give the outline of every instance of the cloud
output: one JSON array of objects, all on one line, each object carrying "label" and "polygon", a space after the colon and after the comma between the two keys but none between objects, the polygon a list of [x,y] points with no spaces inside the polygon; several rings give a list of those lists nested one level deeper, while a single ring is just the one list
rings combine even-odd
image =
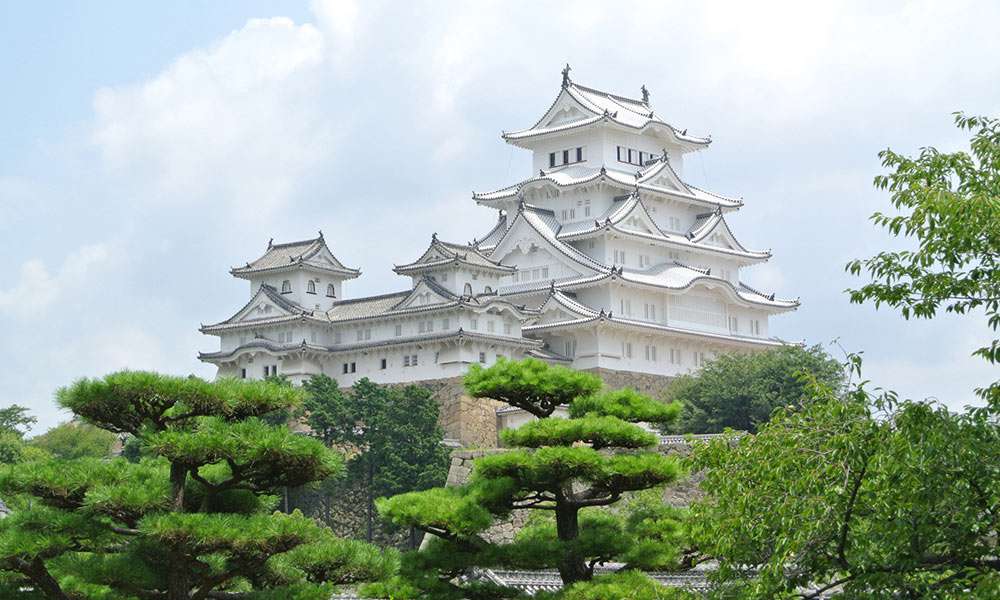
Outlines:
[{"label": "cloud", "polygon": [[249,219],[265,218],[288,201],[303,174],[323,160],[331,160],[336,154],[336,120],[330,119],[321,100],[325,37],[313,24],[296,25],[288,18],[253,19],[208,48],[185,53],[154,78],[141,83],[100,89],[94,99],[95,123],[92,136],[107,168],[146,200],[188,207],[209,200],[232,207],[252,205],[252,209],[237,214]]},{"label": "cloud", "polygon": [[75,289],[81,286],[89,284],[96,273],[109,262],[112,255],[107,244],[95,244],[81,247],[67,257],[55,274],[51,273],[43,261],[37,258],[28,260],[21,265],[18,279],[12,287],[5,290],[0,288],[0,315],[7,314],[16,318],[30,318],[37,317],[45,313],[58,301],[71,299]]}]

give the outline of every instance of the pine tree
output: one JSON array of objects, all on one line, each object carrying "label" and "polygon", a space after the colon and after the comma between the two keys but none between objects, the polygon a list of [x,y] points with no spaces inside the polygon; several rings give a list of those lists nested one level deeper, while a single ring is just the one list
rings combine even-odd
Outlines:
[{"label": "pine tree", "polygon": [[317,441],[261,419],[272,412],[290,409],[301,401],[302,390],[269,382],[207,381],[141,372],[119,372],[100,379],[84,379],[58,392],[59,403],[87,422],[113,433],[135,436],[150,457],[134,464],[123,458],[42,461],[10,467],[0,475],[0,494],[11,503],[12,514],[0,522],[0,592],[6,597],[165,598],[169,600],[189,600],[209,598],[328,598],[332,585],[382,577],[393,567],[393,557],[362,543],[340,540],[302,515],[273,513],[280,488],[325,479],[343,467],[340,457]]},{"label": "pine tree", "polygon": [[[504,591],[464,583],[460,577],[474,567],[557,568],[565,585],[591,580],[596,564],[613,561],[626,563],[626,569],[662,567],[676,558],[676,516],[661,501],[645,506],[646,516],[630,520],[629,515],[601,508],[621,502],[631,492],[656,488],[676,480],[681,471],[677,461],[656,451],[658,437],[636,423],[667,424],[678,416],[680,405],[660,403],[631,390],[601,391],[601,380],[595,376],[529,359],[520,362],[502,361],[486,369],[474,364],[465,379],[466,390],[475,397],[497,399],[539,418],[515,430],[502,431],[501,439],[510,449],[477,459],[469,484],[455,488],[441,488],[399,495],[379,502],[379,512],[399,525],[411,526],[433,536],[425,550],[407,555],[404,568],[405,585],[397,583],[397,593],[422,598],[468,598],[503,597]],[[495,521],[521,508],[541,515],[519,533],[511,544],[490,543],[483,534]],[[559,406],[567,406],[569,418],[552,417]]]}]

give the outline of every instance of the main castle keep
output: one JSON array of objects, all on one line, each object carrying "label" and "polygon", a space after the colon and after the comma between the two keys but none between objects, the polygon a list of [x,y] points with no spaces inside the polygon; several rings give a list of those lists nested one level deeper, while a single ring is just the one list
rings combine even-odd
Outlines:
[{"label": "main castle keep", "polygon": [[657,392],[668,378],[697,368],[719,352],[759,350],[784,343],[768,335],[770,316],[796,309],[799,301],[781,299],[740,282],[741,269],[769,260],[771,253],[744,248],[726,222],[726,215],[740,209],[744,202],[691,186],[683,180],[685,156],[707,148],[711,141],[668,124],[653,109],[645,86],[637,100],[574,83],[566,66],[558,95],[534,126],[501,135],[506,143],[533,152],[532,174],[524,180],[492,192],[473,194],[473,201],[498,213],[496,225],[469,244],[450,243],[432,235],[427,249],[413,261],[395,266],[394,271],[409,280],[405,290],[376,296],[349,297],[344,284],[362,274],[338,260],[323,237],[290,243],[269,243],[263,255],[229,272],[249,282],[251,299],[228,320],[201,327],[203,333],[220,337],[220,350],[198,355],[218,367],[218,375],[250,379],[283,374],[296,383],[322,372],[348,387],[363,376],[381,384],[420,382],[437,390],[447,435],[462,445],[494,446],[497,428],[515,425],[528,417],[514,410],[464,398],[459,380],[469,364],[529,356],[600,374],[608,385]]}]

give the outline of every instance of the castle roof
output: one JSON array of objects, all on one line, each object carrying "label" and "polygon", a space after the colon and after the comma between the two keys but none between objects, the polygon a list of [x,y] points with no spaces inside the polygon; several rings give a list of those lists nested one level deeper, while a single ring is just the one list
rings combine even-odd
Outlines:
[{"label": "castle roof", "polygon": [[[647,241],[655,241],[686,250],[715,252],[752,262],[765,261],[771,256],[769,251],[750,251],[740,244],[729,228],[720,210],[699,215],[693,227],[685,234],[677,234],[664,231],[658,226],[638,193],[617,197],[607,211],[593,221],[583,221],[563,225],[558,234],[559,239],[568,241],[586,239],[612,232],[619,235]],[[718,229],[729,246],[700,243]]]},{"label": "castle roof", "polygon": [[763,339],[731,333],[717,333],[709,331],[692,329],[618,316],[612,312],[596,311],[558,290],[554,290],[540,309],[544,312],[550,305],[557,304],[570,313],[572,317],[564,320],[523,326],[522,331],[527,334],[601,324],[605,324],[630,329],[638,329],[648,331],[714,340],[719,342],[747,344],[757,346],[783,346],[785,342],[775,339]]},{"label": "castle roof", "polygon": [[517,337],[504,336],[468,331],[458,328],[457,330],[378,340],[337,344],[326,346],[303,342],[279,343],[259,338],[243,344],[233,350],[203,353],[199,353],[199,359],[208,362],[222,362],[227,361],[247,352],[264,351],[274,354],[282,354],[292,352],[315,352],[329,354],[347,353],[379,348],[437,342],[483,341],[505,346],[534,350],[543,347],[543,341]]},{"label": "castle roof", "polygon": [[510,266],[502,265],[490,259],[473,246],[445,242],[438,239],[434,233],[429,247],[425,251],[416,261],[402,265],[396,265],[393,270],[399,275],[408,275],[421,273],[446,266],[462,266],[477,270],[497,272],[505,274],[515,272],[515,268]]},{"label": "castle roof", "polygon": [[669,162],[660,156],[634,172],[628,172],[602,166],[598,168],[577,165],[546,171],[510,186],[489,192],[473,193],[473,199],[484,205],[495,205],[520,196],[531,189],[547,187],[569,188],[596,183],[602,183],[624,190],[637,190],[682,200],[698,205],[726,210],[735,210],[743,205],[743,201],[703,190],[681,180]]},{"label": "castle roof", "polygon": [[[261,284],[254,296],[240,309],[228,319],[211,325],[203,325],[199,330],[204,333],[210,333],[250,326],[274,325],[302,320],[317,320],[314,311],[305,308],[281,294],[272,286],[265,284]],[[274,313],[270,312],[273,305]]]},{"label": "castle roof", "polygon": [[687,130],[680,130],[659,117],[650,105],[648,94],[643,86],[643,99],[635,99],[581,85],[571,80],[568,65],[564,71],[561,90],[548,110],[532,127],[519,131],[502,133],[503,140],[523,147],[530,140],[554,134],[558,134],[603,123],[640,133],[649,131],[666,137],[686,151],[694,150],[707,146],[711,141],[710,137],[701,137],[687,134]]},{"label": "castle roof", "polygon": [[264,254],[243,266],[231,269],[231,274],[237,277],[246,278],[259,274],[289,271],[295,269],[308,269],[329,272],[345,278],[357,278],[360,274],[360,270],[347,267],[336,258],[329,249],[321,232],[317,238],[292,242],[276,244],[270,241]]}]

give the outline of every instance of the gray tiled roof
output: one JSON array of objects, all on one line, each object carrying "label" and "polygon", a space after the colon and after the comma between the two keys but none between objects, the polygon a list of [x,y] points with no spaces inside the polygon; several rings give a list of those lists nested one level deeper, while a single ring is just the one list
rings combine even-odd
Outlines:
[{"label": "gray tiled roof", "polygon": [[[504,139],[511,142],[559,131],[592,124],[604,120],[610,121],[622,126],[642,131],[651,126],[660,126],[668,129],[677,141],[689,144],[694,147],[708,145],[711,139],[688,135],[686,130],[680,130],[659,118],[647,102],[633,99],[592,88],[567,80],[550,107],[536,124],[525,130],[503,134]],[[554,126],[541,126],[545,118],[563,95],[568,95],[593,116]]]},{"label": "gray tiled roof", "polygon": [[[277,244],[269,243],[268,248],[263,255],[241,267],[236,267],[231,270],[232,275],[242,276],[254,273],[278,270],[300,265],[306,265],[313,268],[340,273],[349,276],[355,277],[361,273],[357,270],[344,266],[329,250],[321,233],[317,238],[293,242]],[[331,260],[332,264],[318,258],[324,250]]]},{"label": "gray tiled roof", "polygon": [[401,274],[421,271],[430,268],[456,263],[491,271],[513,272],[516,268],[499,264],[480,252],[478,248],[471,245],[459,244],[441,241],[435,235],[432,239],[431,244],[417,260],[411,263],[395,266],[394,271]]},{"label": "gray tiled roof", "polygon": [[340,321],[371,317],[387,313],[410,295],[411,289],[398,292],[374,296],[343,300],[336,302],[326,314],[331,321]]},{"label": "gray tiled roof", "polygon": [[[480,577],[498,585],[515,589],[533,595],[539,592],[556,592],[562,588],[562,581],[558,572],[554,570],[539,570],[535,571],[490,569],[481,572]],[[682,588],[694,591],[702,592],[711,589],[705,571],[685,571],[683,572],[652,572],[646,573],[649,577],[668,587]],[[616,568],[595,567],[595,576],[613,573]]]}]

